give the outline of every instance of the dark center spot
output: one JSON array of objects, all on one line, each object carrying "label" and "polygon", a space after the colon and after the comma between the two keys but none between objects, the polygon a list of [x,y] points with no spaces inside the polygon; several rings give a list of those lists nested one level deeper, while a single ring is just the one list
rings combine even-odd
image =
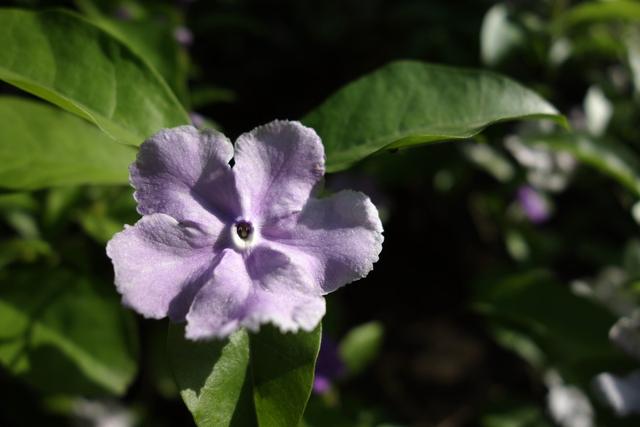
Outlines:
[{"label": "dark center spot", "polygon": [[253,231],[253,229],[252,225],[248,222],[243,220],[236,223],[236,231],[239,237],[244,240],[247,240],[250,236]]}]

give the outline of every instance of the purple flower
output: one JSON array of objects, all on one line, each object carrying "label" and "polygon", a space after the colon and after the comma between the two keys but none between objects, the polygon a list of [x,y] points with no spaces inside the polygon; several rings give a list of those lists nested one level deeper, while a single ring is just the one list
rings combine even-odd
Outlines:
[{"label": "purple flower", "polygon": [[549,204],[542,194],[530,186],[523,186],[518,189],[517,199],[526,217],[534,224],[539,224],[544,222],[550,218],[550,209]]},{"label": "purple flower", "polygon": [[161,131],[142,144],[135,163],[129,169],[141,220],[114,236],[107,246],[107,252],[114,265],[116,286],[126,304],[146,317],[187,321],[186,336],[191,339],[225,337],[241,327],[256,331],[262,323],[272,322],[283,331],[312,330],[325,313],[324,295],[369,274],[382,248],[382,229],[377,210],[366,195],[352,191],[342,191],[321,200],[310,196],[324,173],[324,151],[319,137],[313,130],[297,122],[275,121],[240,136],[234,145],[223,135],[215,131],[200,132],[190,125]]},{"label": "purple flower", "polygon": [[174,29],[174,37],[177,42],[184,47],[188,47],[192,44],[194,39],[193,34],[190,29],[184,26],[179,26]]},{"label": "purple flower", "polygon": [[337,345],[330,337],[324,336],[322,340],[320,349],[316,365],[313,387],[313,391],[317,394],[324,394],[330,390],[333,380],[344,374],[345,370],[345,365],[339,354]]}]

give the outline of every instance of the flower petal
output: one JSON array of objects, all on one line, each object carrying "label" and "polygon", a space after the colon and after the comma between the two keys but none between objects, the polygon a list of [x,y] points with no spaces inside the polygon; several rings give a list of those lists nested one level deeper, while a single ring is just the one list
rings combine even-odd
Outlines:
[{"label": "flower petal", "polygon": [[313,330],[325,314],[325,301],[314,282],[312,277],[304,270],[299,268],[287,254],[266,246],[262,246],[254,249],[247,261],[248,270],[254,281],[254,292],[246,305],[249,314],[242,325],[252,330],[257,330],[260,324],[271,322],[283,332],[296,332],[301,329],[307,331]]},{"label": "flower petal", "polygon": [[233,155],[233,148],[229,140],[222,134],[212,130],[200,131],[190,125],[160,131],[142,144],[135,163],[130,168],[131,183],[137,189],[134,196],[138,203],[138,213],[145,215],[156,213],[165,213],[181,221],[192,221],[204,226],[214,224],[219,232],[221,220],[234,219],[239,213],[238,199],[231,169],[229,163]]},{"label": "flower petal", "polygon": [[230,249],[224,250],[210,281],[199,291],[187,316],[186,336],[191,339],[205,339],[213,337],[226,337],[240,327],[245,327],[254,331],[258,330],[261,324],[271,322],[283,331],[311,330],[318,324],[325,312],[325,303],[321,295],[317,292],[307,276],[293,265],[285,254],[263,247],[256,247],[246,259],[241,254]]},{"label": "flower petal", "polygon": [[194,296],[204,282],[214,257],[212,238],[197,228],[180,224],[170,216],[163,214],[153,214],[142,218],[133,226],[125,226],[124,231],[117,233],[107,244],[107,253],[114,265],[116,287],[123,297],[123,302],[146,317],[157,318],[168,316],[174,320],[180,320],[184,318]]},{"label": "flower petal", "polygon": [[209,280],[196,295],[187,315],[186,337],[195,340],[217,337],[225,337],[229,335],[240,327],[240,323],[246,314],[245,306],[252,289],[252,281],[247,272],[244,260],[241,254],[231,249],[226,249],[221,252],[219,260]]},{"label": "flower petal", "polygon": [[300,122],[280,121],[273,121],[239,137],[235,146],[236,151],[234,169],[237,185],[241,198],[243,214],[253,220],[279,218],[301,210],[311,193],[314,186],[324,174],[324,149],[320,139],[313,129],[303,126]]},{"label": "flower petal", "polygon": [[360,192],[345,190],[323,199],[310,199],[302,212],[297,216],[283,220],[262,230],[263,237],[271,242],[290,256],[294,263],[311,274],[315,282],[321,289],[323,293],[329,293],[346,284],[365,276],[373,269],[373,265],[378,259],[382,249],[383,235],[383,228],[376,208],[367,196]]}]

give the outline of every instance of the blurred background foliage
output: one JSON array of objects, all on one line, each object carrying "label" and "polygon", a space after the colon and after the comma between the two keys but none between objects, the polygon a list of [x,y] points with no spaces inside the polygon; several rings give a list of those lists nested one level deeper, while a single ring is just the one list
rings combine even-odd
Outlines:
[{"label": "blurred background foliage", "polygon": [[[623,404],[604,393],[596,379],[603,371],[624,377],[638,368],[640,341],[635,313],[640,293],[640,241],[636,239],[640,220],[640,3],[629,1],[509,1],[329,0],[318,2],[292,0],[140,1],[3,1],[3,5],[37,9],[63,7],[75,10],[124,42],[162,75],[195,123],[217,127],[231,137],[275,118],[302,118],[339,87],[398,58],[496,70],[536,90],[570,119],[571,133],[544,122],[495,125],[473,140],[375,155],[346,171],[326,176],[327,190],[354,188],[368,192],[382,213],[386,242],[381,259],[369,277],[330,296],[315,387],[304,421],[305,426],[560,426],[571,427],[639,425],[631,403],[640,401],[640,387],[629,387]],[[88,173],[85,167],[101,165],[100,186],[66,186],[63,180],[52,189],[16,192],[7,187],[0,195],[0,425],[190,426],[192,417],[182,403],[166,362],[166,323],[144,320],[120,306],[103,246],[114,233],[137,219],[130,187],[116,185],[134,153],[124,150],[106,166],[94,151],[69,159],[72,174]],[[35,111],[33,123],[18,123],[8,117],[25,102],[16,99],[0,108],[2,150],[7,150],[13,124],[46,133],[48,112]],[[32,182],[48,180],[45,158],[34,160]],[[2,94],[25,97],[18,90],[1,83]],[[73,133],[92,131],[79,120]]]}]

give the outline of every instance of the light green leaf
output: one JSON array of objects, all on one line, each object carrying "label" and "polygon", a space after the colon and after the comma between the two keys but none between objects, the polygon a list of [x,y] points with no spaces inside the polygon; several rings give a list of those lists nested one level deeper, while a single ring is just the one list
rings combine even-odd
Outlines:
[{"label": "light green leaf", "polygon": [[339,347],[339,353],[341,358],[344,362],[350,375],[356,375],[364,370],[376,357],[381,347],[384,335],[384,330],[381,322],[369,322],[351,329],[347,335],[341,340]]},{"label": "light green leaf", "polygon": [[20,377],[42,391],[53,393],[84,394],[124,393],[136,373],[137,339],[130,314],[124,311],[111,285],[78,276],[60,269],[46,271],[2,271],[0,278],[0,362],[9,372]]},{"label": "light green leaf", "polygon": [[611,21],[640,21],[640,5],[637,1],[619,0],[614,1],[607,1],[587,2],[575,6],[562,15],[559,22],[566,27],[574,26],[596,22]]},{"label": "light green leaf", "polygon": [[184,339],[184,327],[172,325],[169,329],[168,348],[172,369],[184,400],[199,427],[222,426],[298,427],[311,392],[315,363],[320,344],[321,330],[320,326],[312,332],[306,332],[281,334],[274,326],[263,326],[258,334],[249,334],[243,330],[237,332],[227,340],[215,340],[208,342],[194,342]]},{"label": "light green leaf", "polygon": [[534,92],[507,78],[490,72],[455,68],[412,61],[402,61],[392,63],[345,86],[302,120],[305,124],[315,129],[323,139],[327,157],[327,170],[331,172],[347,168],[352,164],[382,149],[402,148],[439,141],[469,138],[479,133],[486,127],[497,122],[520,119],[551,119],[564,125],[567,121],[550,104]]},{"label": "light green leaf", "polygon": [[49,105],[27,99],[5,96],[0,98],[0,123],[11,124],[0,127],[0,187],[15,189],[35,189],[66,185],[128,183],[128,167],[135,158],[135,149],[116,143],[90,123]]},{"label": "light green leaf", "polygon": [[0,79],[55,104],[96,124],[113,138],[127,144],[138,145],[146,138],[160,129],[188,123],[188,116],[175,96],[158,74],[126,46],[104,31],[75,14],[63,11],[33,12],[15,9],[1,9],[0,17]]},{"label": "light green leaf", "polygon": [[[164,16],[160,20],[157,14],[149,13],[141,17],[136,17],[129,20],[110,18],[107,11],[103,11],[89,0],[75,0],[78,7],[88,16],[91,21],[106,31],[112,34],[129,47],[134,52],[142,58],[162,76],[176,94],[182,99],[186,98],[187,88],[187,72],[188,60],[186,52],[177,42],[173,33],[175,24]],[[115,9],[115,3],[108,3],[111,9]]]}]

